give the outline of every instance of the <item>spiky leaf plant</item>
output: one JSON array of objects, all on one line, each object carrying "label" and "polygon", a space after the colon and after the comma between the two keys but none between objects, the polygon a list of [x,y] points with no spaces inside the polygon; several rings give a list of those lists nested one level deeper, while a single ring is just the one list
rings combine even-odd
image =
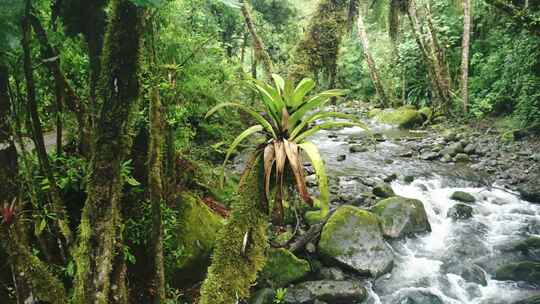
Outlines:
[{"label": "spiky leaf plant", "polygon": [[[331,98],[344,95],[345,91],[336,89],[326,91],[312,95],[308,95],[315,87],[315,83],[312,79],[306,78],[301,80],[295,88],[291,80],[285,80],[277,74],[272,74],[273,84],[268,84],[262,81],[254,80],[248,82],[249,87],[256,92],[265,109],[265,117],[253,108],[239,103],[230,102],[218,104],[207,113],[206,118],[225,107],[235,107],[249,114],[257,123],[244,131],[235,139],[227,151],[223,166],[224,168],[231,155],[242,141],[256,133],[263,133],[266,137],[265,144],[257,149],[255,153],[262,153],[264,165],[264,180],[266,201],[264,206],[268,211],[268,201],[270,198],[271,174],[275,169],[276,189],[274,207],[274,217],[280,224],[283,218],[284,176],[285,171],[290,169],[294,178],[296,187],[302,199],[308,204],[313,205],[313,200],[307,190],[301,156],[301,151],[305,152],[313,166],[318,180],[320,196],[318,200],[321,210],[321,215],[325,216],[328,211],[329,202],[328,181],[322,159],[316,145],[306,140],[310,136],[323,129],[357,126],[363,128],[367,127],[352,115],[336,112],[330,112],[323,109]],[[316,121],[320,124],[313,125]],[[337,118],[341,121],[332,120]]]}]

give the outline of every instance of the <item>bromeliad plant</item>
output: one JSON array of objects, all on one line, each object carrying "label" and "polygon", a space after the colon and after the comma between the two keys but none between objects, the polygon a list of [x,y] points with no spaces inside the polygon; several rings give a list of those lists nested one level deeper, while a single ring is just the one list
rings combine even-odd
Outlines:
[{"label": "bromeliad plant", "polygon": [[[317,147],[305,139],[323,129],[358,126],[365,129],[365,125],[349,114],[321,110],[331,98],[341,96],[345,94],[344,90],[333,89],[309,96],[308,95],[315,87],[315,82],[308,78],[301,80],[295,88],[291,80],[284,80],[280,75],[272,74],[273,81],[272,85],[256,80],[252,80],[248,82],[249,87],[255,91],[262,102],[266,112],[264,117],[253,108],[243,104],[231,102],[221,103],[210,110],[206,115],[207,118],[223,107],[235,107],[249,114],[258,123],[244,130],[232,143],[227,152],[223,165],[223,169],[229,158],[241,142],[255,133],[263,133],[266,137],[265,144],[258,148],[255,153],[262,153],[264,164],[264,175],[265,195],[266,199],[263,203],[263,210],[269,210],[271,176],[275,167],[276,187],[274,206],[274,217],[280,224],[283,218],[284,176],[286,170],[290,169],[294,177],[297,190],[304,201],[312,206],[314,200],[321,209],[321,216],[325,216],[328,211],[329,202],[328,181],[323,161]],[[318,180],[320,197],[313,200],[307,190],[304,174],[304,169],[300,151],[304,151],[310,160]],[[316,121],[320,124],[313,125]],[[332,120],[336,118],[341,121]]]}]

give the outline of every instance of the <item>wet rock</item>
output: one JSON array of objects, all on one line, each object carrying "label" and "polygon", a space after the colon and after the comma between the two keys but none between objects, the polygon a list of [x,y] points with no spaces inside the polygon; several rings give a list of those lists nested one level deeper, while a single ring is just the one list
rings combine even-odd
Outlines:
[{"label": "wet rock", "polygon": [[413,156],[413,152],[411,151],[408,151],[401,153],[397,156],[401,157],[408,158]]},{"label": "wet rock", "polygon": [[431,108],[427,107],[424,107],[418,110],[418,112],[423,116],[424,120],[424,121],[431,120],[432,116],[433,116],[433,112]]},{"label": "wet rock", "polygon": [[472,217],[473,208],[467,205],[460,203],[458,203],[450,208],[448,212],[447,217],[449,217],[455,220],[459,220],[468,219]]},{"label": "wet rock", "polygon": [[314,187],[318,185],[318,179],[316,175],[314,174],[310,175],[308,175],[305,180],[308,187]]},{"label": "wet rock", "polygon": [[443,300],[438,296],[434,294],[427,290],[406,290],[403,292],[399,292],[397,296],[395,296],[391,304],[444,304]]},{"label": "wet rock", "polygon": [[342,162],[340,161],[345,161],[346,159],[346,155],[338,155],[337,157],[337,161]]},{"label": "wet rock", "polygon": [[518,187],[518,190],[522,199],[533,203],[540,203],[540,174],[537,175],[532,177],[529,182]]},{"label": "wet rock", "polygon": [[464,151],[464,153],[469,154],[474,154],[476,150],[476,145],[472,143],[469,143],[469,144],[465,146]]},{"label": "wet rock", "polygon": [[424,160],[434,160],[441,156],[439,152],[428,152],[421,155],[420,158]]},{"label": "wet rock", "polygon": [[495,275],[495,279],[499,280],[524,281],[529,283],[536,284],[540,284],[540,262],[528,261],[524,261],[522,262],[518,262],[505,265],[497,269]]},{"label": "wet rock", "polygon": [[330,261],[333,261],[347,266],[351,269],[361,273],[377,277],[390,271],[393,265],[393,254],[391,249],[388,244],[384,241],[383,234],[379,220],[377,216],[367,211],[351,206],[342,206],[337,209],[323,228],[319,244],[319,253]]},{"label": "wet rock", "polygon": [[275,298],[275,292],[273,289],[267,288],[263,288],[254,293],[250,298],[249,301],[250,304],[273,304],[274,296]]},{"label": "wet rock", "polygon": [[451,158],[453,157],[448,154],[444,154],[442,158],[441,159],[442,162],[448,163],[452,161],[453,159]]},{"label": "wet rock", "polygon": [[431,227],[427,218],[427,215],[422,202],[418,200],[395,196],[381,201],[372,208],[372,212],[378,215],[381,221],[384,235],[391,238],[399,238],[417,233],[421,233],[431,231]]},{"label": "wet rock", "polygon": [[360,153],[367,152],[368,150],[368,148],[366,146],[362,145],[352,145],[349,147],[349,151],[352,153]]},{"label": "wet rock", "polygon": [[372,191],[374,195],[378,196],[376,197],[386,198],[394,196],[395,194],[393,190],[389,184],[385,183],[379,183],[374,187]]},{"label": "wet rock", "polygon": [[263,269],[259,275],[259,280],[274,288],[282,287],[300,279],[308,274],[310,270],[310,266],[308,262],[302,259],[298,258],[291,252],[283,248],[271,249],[269,252],[267,261]]},{"label": "wet rock", "polygon": [[540,304],[540,295],[536,295],[536,296],[531,297],[517,301],[518,302],[514,302],[511,304]]},{"label": "wet rock", "polygon": [[373,115],[374,119],[382,123],[394,125],[400,128],[407,129],[413,128],[420,125],[424,122],[424,118],[417,110],[403,107],[396,109],[386,109],[377,113],[378,114]]},{"label": "wet rock", "polygon": [[359,303],[368,297],[366,289],[356,282],[346,281],[337,281],[323,280],[321,281],[310,281],[301,283],[291,288],[289,287],[285,296],[284,303],[291,304],[313,304],[317,301],[322,301],[335,304],[342,304]]},{"label": "wet rock", "polygon": [[411,175],[407,175],[403,177],[403,180],[404,182],[409,184],[413,182],[415,178],[413,178],[415,177]]},{"label": "wet rock", "polygon": [[536,236],[531,236],[526,239],[527,240],[522,241],[515,245],[514,249],[521,252],[521,253],[529,259],[537,261],[540,261],[540,237]]},{"label": "wet rock", "polygon": [[459,153],[454,157],[454,161],[460,163],[470,162],[470,156],[464,153]]},{"label": "wet rock", "polygon": [[479,266],[475,264],[468,262],[464,262],[460,260],[458,262],[451,263],[444,265],[444,269],[450,273],[456,274],[461,277],[466,281],[471,283],[475,283],[483,286],[487,286],[487,281],[486,272]]},{"label": "wet rock", "polygon": [[312,253],[312,254],[316,252],[316,247],[312,242],[308,242],[305,247],[305,249],[308,253]]},{"label": "wet rock", "polygon": [[448,148],[443,149],[442,154],[448,154],[453,157],[459,153],[461,153],[465,150],[463,150],[463,146],[461,142],[456,142],[451,144],[447,147]]},{"label": "wet rock", "polygon": [[456,134],[455,132],[450,130],[451,131],[446,131],[443,138],[445,142],[452,142],[456,140],[457,138]]},{"label": "wet rock", "polygon": [[475,197],[468,193],[463,191],[455,191],[451,196],[450,198],[457,201],[469,203],[473,203],[476,201]]},{"label": "wet rock", "polygon": [[339,281],[345,280],[346,277],[344,272],[340,269],[336,267],[325,267],[320,270],[319,277],[324,280],[328,280]]}]

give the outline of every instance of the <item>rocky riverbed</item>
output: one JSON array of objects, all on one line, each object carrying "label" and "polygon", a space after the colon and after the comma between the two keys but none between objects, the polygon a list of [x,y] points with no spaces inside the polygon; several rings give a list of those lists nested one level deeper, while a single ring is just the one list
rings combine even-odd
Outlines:
[{"label": "rocky riverbed", "polygon": [[[525,138],[511,142],[488,127],[471,127],[455,128],[443,125],[422,128],[422,113],[409,108],[411,123],[399,122],[405,129],[383,123],[359,104],[353,109],[339,109],[364,118],[370,116],[370,132],[357,128],[323,131],[311,140],[320,147],[330,177],[332,216],[322,225],[303,226],[299,238],[316,232],[300,249],[280,250],[279,254],[270,252],[270,262],[263,272],[252,303],[272,303],[277,288],[287,288],[281,303],[445,304],[472,303],[484,304],[521,303],[538,303],[540,299],[540,209],[539,201],[540,151],[537,139]],[[316,178],[308,176],[312,191],[316,191]]]}]

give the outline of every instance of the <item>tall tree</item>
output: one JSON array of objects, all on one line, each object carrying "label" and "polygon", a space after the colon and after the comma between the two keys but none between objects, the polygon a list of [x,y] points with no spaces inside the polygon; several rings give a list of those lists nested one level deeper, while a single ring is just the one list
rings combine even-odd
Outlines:
[{"label": "tall tree", "polygon": [[377,94],[383,106],[387,107],[391,104],[385,91],[384,87],[374,60],[369,49],[369,40],[367,34],[365,25],[363,19],[363,14],[360,7],[358,11],[357,19],[357,23],[358,37],[362,46],[363,53],[368,66],[369,72]]},{"label": "tall tree", "polygon": [[468,91],[469,65],[470,38],[471,34],[471,0],[463,0],[463,23],[464,27],[463,31],[462,50],[461,77],[461,91],[463,106],[463,110],[466,114],[468,110],[468,100],[469,96]]},{"label": "tall tree", "polygon": [[77,266],[75,293],[76,303],[102,304],[109,303],[128,303],[125,287],[125,265],[123,254],[122,222],[119,205],[122,194],[121,164],[125,159],[132,141],[129,130],[131,126],[130,118],[139,96],[139,60],[141,45],[142,9],[128,0],[112,0],[110,18],[104,42],[100,83],[98,96],[102,105],[94,134],[94,145],[87,191],[87,198],[82,214],[78,247],[74,253]]}]

